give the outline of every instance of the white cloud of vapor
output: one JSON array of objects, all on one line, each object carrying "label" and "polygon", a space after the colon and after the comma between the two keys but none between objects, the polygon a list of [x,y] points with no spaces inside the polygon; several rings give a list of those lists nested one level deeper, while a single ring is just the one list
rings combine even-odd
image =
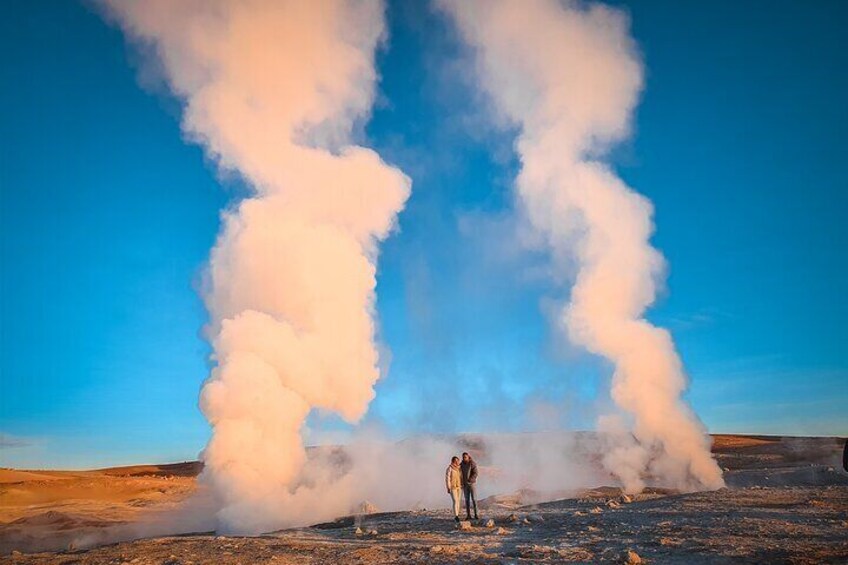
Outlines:
[{"label": "white cloud of vapor", "polygon": [[[610,441],[604,461],[631,492],[641,489],[648,474],[683,489],[721,488],[722,474],[710,454],[709,440],[701,423],[681,397],[687,382],[670,333],[649,323],[643,314],[655,299],[664,264],[662,256],[648,243],[653,230],[651,202],[625,185],[601,159],[608,147],[627,136],[632,111],[642,86],[642,67],[623,12],[598,4],[550,0],[507,1],[440,1],[440,6],[453,17],[464,39],[476,50],[479,83],[490,96],[499,118],[521,128],[516,147],[522,166],[515,185],[524,214],[545,241],[554,258],[574,257],[577,264],[569,303],[562,307],[559,318],[570,341],[610,360],[615,367],[610,396],[633,422],[629,428],[621,418],[604,418],[598,425]],[[560,276],[560,284],[571,282],[571,277]]]},{"label": "white cloud of vapor", "polygon": [[223,216],[222,231],[210,257],[207,304],[211,317],[210,332],[216,366],[202,390],[200,406],[214,430],[203,456],[206,466],[201,482],[211,487],[218,502],[217,529],[227,532],[256,533],[289,524],[308,504],[302,503],[304,489],[296,490],[307,458],[299,432],[312,407],[336,412],[352,423],[362,416],[374,394],[373,386],[379,377],[373,310],[378,243],[388,235],[410,192],[410,180],[373,151],[352,143],[354,127],[371,111],[376,78],[374,54],[385,32],[382,2],[349,0],[310,2],[275,0],[108,1],[108,10],[131,38],[153,52],[172,91],[184,101],[183,129],[190,138],[202,144],[222,170],[237,171],[255,191]]}]

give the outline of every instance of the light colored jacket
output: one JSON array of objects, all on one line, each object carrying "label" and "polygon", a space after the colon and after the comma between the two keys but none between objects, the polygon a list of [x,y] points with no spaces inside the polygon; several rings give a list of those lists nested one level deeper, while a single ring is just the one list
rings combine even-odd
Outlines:
[{"label": "light colored jacket", "polygon": [[446,488],[449,490],[461,489],[462,481],[461,475],[461,471],[459,466],[454,467],[453,465],[449,465],[446,470],[445,479]]}]

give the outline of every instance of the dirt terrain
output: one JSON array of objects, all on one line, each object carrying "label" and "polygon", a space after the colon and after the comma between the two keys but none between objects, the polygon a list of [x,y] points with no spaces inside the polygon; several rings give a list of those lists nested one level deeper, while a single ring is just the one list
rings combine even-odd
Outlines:
[{"label": "dirt terrain", "polygon": [[[74,547],[74,539],[97,543],[98,536],[159,513],[174,509],[191,494],[199,464],[135,467],[75,473],[1,470],[0,499],[0,559],[10,563],[118,564],[289,563],[497,563],[575,562],[734,563],[848,563],[848,475],[841,468],[842,441],[834,438],[790,438],[715,435],[714,450],[729,487],[715,492],[684,494],[653,487],[635,497],[626,497],[615,487],[599,487],[562,500],[538,502],[538,493],[524,491],[494,496],[482,501],[481,521],[456,526],[447,509],[364,514],[309,527],[281,531],[258,537],[225,537],[207,533],[128,541],[85,550]],[[67,548],[53,553],[22,553],[59,547]]]},{"label": "dirt terrain", "polygon": [[7,555],[14,550],[30,551],[51,550],[68,547],[83,540],[111,539],[113,529],[177,508],[195,489],[196,477],[202,466],[197,461],[170,465],[145,465],[88,471],[26,471],[0,469],[0,555]]}]

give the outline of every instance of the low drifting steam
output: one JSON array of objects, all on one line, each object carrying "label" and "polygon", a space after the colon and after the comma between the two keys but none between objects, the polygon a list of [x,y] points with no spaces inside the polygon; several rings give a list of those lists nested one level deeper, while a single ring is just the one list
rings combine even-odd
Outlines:
[{"label": "low drifting steam", "polygon": [[[626,186],[602,160],[605,150],[627,135],[631,114],[642,86],[642,68],[623,13],[598,4],[551,0],[441,1],[441,7],[453,17],[463,38],[476,50],[480,82],[500,116],[521,129],[516,145],[522,167],[516,183],[519,201],[530,223],[544,239],[555,258],[576,260],[577,270],[570,301],[561,311],[561,322],[570,340],[614,363],[611,397],[632,420],[632,428],[617,416],[602,418],[598,425],[609,441],[603,461],[631,492],[643,489],[646,474],[683,489],[714,489],[723,486],[721,471],[710,454],[710,444],[703,425],[681,397],[687,382],[669,332],[648,323],[643,312],[654,301],[664,259],[648,242],[653,231],[651,202]],[[562,274],[561,284],[571,279]]]},{"label": "low drifting steam", "polygon": [[207,301],[216,366],[201,393],[201,408],[214,429],[203,456],[206,465],[202,478],[218,499],[217,528],[223,532],[259,533],[291,522],[299,511],[301,475],[306,458],[301,438],[301,427],[311,408],[326,409],[354,423],[365,413],[379,375],[373,311],[378,244],[390,231],[410,192],[410,180],[370,150],[351,143],[353,130],[371,109],[376,78],[374,54],[384,34],[383,3],[342,0],[311,2],[276,0],[183,0],[107,1],[108,9],[129,35],[153,53],[172,91],[184,101],[183,129],[191,139],[200,142],[223,170],[237,171],[255,192],[223,215],[221,234],[211,255]]}]

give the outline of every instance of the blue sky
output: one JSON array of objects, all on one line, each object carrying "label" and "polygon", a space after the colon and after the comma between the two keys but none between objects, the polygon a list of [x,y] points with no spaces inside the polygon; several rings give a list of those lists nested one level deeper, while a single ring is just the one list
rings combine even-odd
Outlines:
[{"label": "blue sky", "polygon": [[[208,349],[200,334],[206,317],[195,287],[218,228],[219,210],[243,193],[235,180],[219,178],[199,147],[184,142],[179,126],[179,103],[154,86],[140,87],[136,59],[118,30],[105,24],[89,4],[59,1],[12,2],[2,23],[1,157],[0,466],[77,467],[195,458],[209,432],[195,402],[207,370]],[[656,204],[656,243],[671,263],[667,287],[649,318],[672,329],[693,384],[687,396],[711,431],[846,435],[848,280],[848,143],[848,42],[842,29],[848,10],[844,2],[652,2],[624,2],[645,60],[647,83],[631,140],[615,150],[614,164],[621,177]],[[409,433],[591,427],[595,414],[606,406],[607,365],[558,341],[545,314],[561,293],[536,274],[546,258],[519,249],[514,242],[511,185],[517,166],[512,147],[514,133],[493,127],[467,75],[467,53],[445,21],[424,2],[396,2],[389,5],[390,42],[379,56],[380,96],[362,140],[413,177],[413,194],[400,219],[400,230],[383,246],[378,279],[380,338],[389,350],[389,371],[363,424],[400,437]],[[311,440],[328,439],[347,428],[331,416],[315,414],[310,420]]]}]

